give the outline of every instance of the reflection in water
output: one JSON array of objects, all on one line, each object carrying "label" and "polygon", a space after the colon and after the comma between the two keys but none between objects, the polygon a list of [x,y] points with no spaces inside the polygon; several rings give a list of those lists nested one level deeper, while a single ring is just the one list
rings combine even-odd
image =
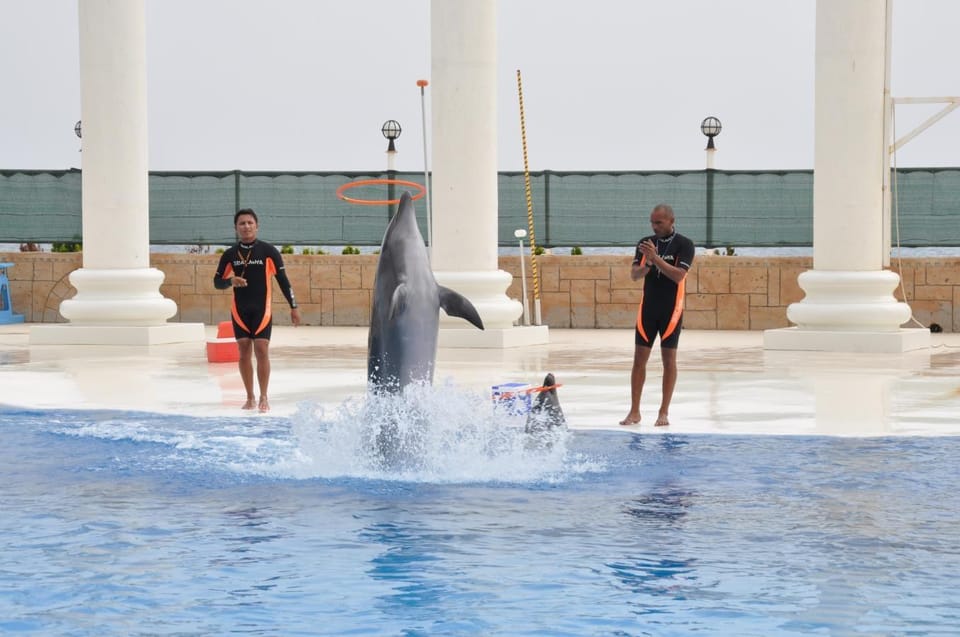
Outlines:
[{"label": "reflection in water", "polygon": [[367,573],[372,579],[389,584],[378,597],[388,610],[409,609],[418,616],[422,616],[422,610],[441,609],[441,602],[449,592],[444,582],[450,582],[449,577],[431,577],[431,565],[442,561],[438,554],[444,552],[442,546],[434,551],[436,539],[425,526],[393,521],[373,523],[364,528],[359,535],[362,541],[384,546],[383,550],[369,561],[371,565]]},{"label": "reflection in water", "polygon": [[642,595],[635,601],[641,608],[640,613],[658,612],[644,596],[684,597],[683,591],[696,579],[696,559],[674,555],[652,555],[649,546],[673,546],[679,549],[683,539],[682,528],[698,493],[683,484],[682,471],[677,463],[686,447],[690,444],[689,439],[667,434],[654,436],[633,435],[628,445],[631,450],[641,454],[643,470],[650,480],[642,484],[650,490],[622,503],[622,511],[630,518],[628,528],[634,531],[630,544],[643,547],[639,552],[626,555],[620,560],[606,564],[620,584],[632,593]]}]

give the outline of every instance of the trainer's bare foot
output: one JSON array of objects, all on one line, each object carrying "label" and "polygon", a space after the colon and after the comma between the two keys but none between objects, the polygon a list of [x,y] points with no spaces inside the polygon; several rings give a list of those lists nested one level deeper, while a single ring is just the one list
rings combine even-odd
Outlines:
[{"label": "trainer's bare foot", "polygon": [[261,412],[266,412],[270,410],[269,402],[267,396],[261,396],[259,401],[258,410]]},{"label": "trainer's bare foot", "polygon": [[667,414],[659,414],[654,426],[660,427],[669,426],[670,424]]},{"label": "trainer's bare foot", "polygon": [[246,401],[242,407],[242,409],[247,410],[253,410],[256,406],[256,402],[253,397],[249,397]]},{"label": "trainer's bare foot", "polygon": [[639,425],[641,418],[639,414],[628,414],[628,416],[619,422],[619,425],[624,426],[628,426]]}]

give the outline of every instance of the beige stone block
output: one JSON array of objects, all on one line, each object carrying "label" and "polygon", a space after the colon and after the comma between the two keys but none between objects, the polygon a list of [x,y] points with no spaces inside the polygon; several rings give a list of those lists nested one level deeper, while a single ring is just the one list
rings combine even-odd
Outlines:
[{"label": "beige stone block", "polygon": [[783,307],[750,307],[750,330],[756,330],[776,329],[791,326],[786,316],[786,309]]},{"label": "beige stone block", "polygon": [[310,281],[311,295],[315,289],[337,289],[341,288],[341,279],[340,266],[336,264],[318,264],[311,265],[310,272]]},{"label": "beige stone block", "polygon": [[340,287],[345,290],[357,290],[361,289],[361,284],[362,280],[361,273],[361,264],[349,264],[340,266]]},{"label": "beige stone block", "polygon": [[[309,263],[300,263],[296,264],[290,264],[285,266],[285,270],[295,294],[305,294],[308,290],[311,283],[311,269]],[[301,257],[303,259],[309,257]]]},{"label": "beige stone block", "polygon": [[[159,268],[164,272],[164,284],[169,285],[182,285],[195,286],[196,266],[190,263],[176,263],[172,264],[166,264]],[[213,286],[213,277],[214,271],[211,271],[209,277],[209,284],[212,289]]]},{"label": "beige stone block", "polygon": [[13,266],[6,268],[6,275],[10,281],[24,281],[31,282],[35,280],[48,280],[51,278],[52,266],[50,262],[45,260],[42,261],[30,260],[25,259],[13,261],[11,257],[0,255],[0,262],[10,262],[15,264]]},{"label": "beige stone block", "polygon": [[[551,292],[541,294],[541,318],[546,325],[557,328],[567,328],[571,327],[571,314],[569,294],[565,293]],[[533,307],[531,304],[531,312],[533,312]]]},{"label": "beige stone block", "polygon": [[590,305],[592,306],[596,304],[595,283],[591,280],[572,280],[570,283],[570,301],[572,306],[583,305]]},{"label": "beige stone block", "polygon": [[947,300],[952,301],[954,287],[945,285],[926,285],[922,286],[916,286],[914,298],[917,300]]},{"label": "beige stone block", "polygon": [[320,306],[321,306],[320,313],[320,325],[331,326],[329,325],[334,325],[334,290],[328,289],[319,292]]},{"label": "beige stone block", "polygon": [[160,284],[159,292],[163,297],[173,301],[179,305],[179,301],[181,294],[181,286],[177,285]]},{"label": "beige stone block", "polygon": [[571,327],[578,328],[594,328],[596,319],[596,298],[594,280],[571,280],[570,304],[571,314]]},{"label": "beige stone block", "polygon": [[767,290],[767,267],[733,267],[730,273],[730,290],[732,293],[751,294],[766,294]]},{"label": "beige stone block", "polygon": [[610,275],[609,279],[611,287],[615,289],[622,288],[628,288],[636,286],[638,282],[633,281],[631,277],[631,263],[626,261],[622,267],[618,267],[613,265],[608,268]]},{"label": "beige stone block", "polygon": [[702,293],[721,294],[725,294],[730,292],[730,271],[728,267],[702,266],[698,272],[698,292]]},{"label": "beige stone block", "polygon": [[[951,302],[939,300],[915,300],[910,303],[913,316],[918,321],[924,326],[928,326],[933,323],[937,323],[945,330],[950,329],[954,322],[954,308]],[[916,326],[911,320],[903,324],[908,327]]]},{"label": "beige stone block", "polygon": [[642,296],[642,291],[638,288],[634,289],[619,289],[610,291],[610,302],[616,304],[630,304],[635,307],[639,303]]},{"label": "beige stone block", "polygon": [[712,330],[717,329],[717,315],[715,311],[685,310],[683,317],[683,328],[694,329]]},{"label": "beige stone block", "polygon": [[595,298],[597,304],[605,304],[610,303],[611,294],[608,280],[597,280],[595,283]]},{"label": "beige stone block", "polygon": [[49,280],[56,282],[67,278],[69,274],[75,270],[80,268],[81,264],[81,260],[78,256],[76,259],[68,258],[54,260],[51,264],[51,273]]},{"label": "beige stone block", "polygon": [[750,294],[749,297],[751,306],[765,307],[768,306],[766,294]]},{"label": "beige stone block", "polygon": [[[555,266],[550,266],[544,267],[542,266],[538,268],[538,274],[540,282],[540,288],[542,292],[553,292],[558,291],[560,282],[559,267]],[[533,272],[532,268],[526,268],[531,277]],[[567,284],[566,290],[570,290]]]},{"label": "beige stone block", "polygon": [[597,280],[610,280],[610,266],[569,265],[559,267],[559,275],[561,279],[580,280],[584,279]]},{"label": "beige stone block", "polygon": [[717,300],[717,329],[726,330],[745,330],[750,329],[749,299],[748,295],[740,294],[720,295]]},{"label": "beige stone block", "polygon": [[179,314],[181,322],[200,322],[206,324],[210,324],[214,323],[214,318],[212,312],[210,295],[193,294],[181,295],[179,306]]},{"label": "beige stone block", "polygon": [[953,287],[952,315],[953,313],[952,330],[954,332],[960,332],[960,286]]},{"label": "beige stone block", "polygon": [[802,300],[805,296],[805,294],[798,284],[798,276],[809,268],[791,267],[781,268],[780,277],[780,305],[785,306]]},{"label": "beige stone block", "polygon": [[777,306],[781,304],[780,297],[780,266],[772,266],[767,268],[767,303],[771,306]]},{"label": "beige stone block", "polygon": [[361,264],[361,288],[370,290],[374,289],[377,269],[377,264]]},{"label": "beige stone block", "polygon": [[913,283],[916,285],[922,285],[926,283],[926,265],[921,265],[915,269],[913,279]]},{"label": "beige stone block", "polygon": [[685,297],[684,304],[685,310],[706,311],[713,311],[717,309],[717,295],[699,294],[691,294],[687,293]]},{"label": "beige stone block", "polygon": [[3,308],[24,316],[24,321],[31,322],[34,313],[34,309],[32,305],[33,293],[33,282],[28,280],[19,281],[9,280],[10,308]]},{"label": "beige stone block", "polygon": [[[631,304],[615,303],[610,303],[599,306],[596,314],[596,327],[604,329],[625,329],[634,327],[636,319],[637,307]],[[625,337],[625,343],[628,342],[632,344],[632,336],[628,341]]]},{"label": "beige stone block", "polygon": [[926,274],[926,284],[931,285],[960,285],[960,259],[954,260],[944,260],[939,263],[927,266]]},{"label": "beige stone block", "polygon": [[699,292],[699,269],[695,262],[695,264],[687,274],[685,278],[685,289],[687,294]]},{"label": "beige stone block", "polygon": [[[333,300],[334,306],[333,324],[339,326],[364,326],[369,324],[371,305],[371,294],[368,290],[354,289],[334,290]],[[359,267],[356,271],[359,282]]]}]

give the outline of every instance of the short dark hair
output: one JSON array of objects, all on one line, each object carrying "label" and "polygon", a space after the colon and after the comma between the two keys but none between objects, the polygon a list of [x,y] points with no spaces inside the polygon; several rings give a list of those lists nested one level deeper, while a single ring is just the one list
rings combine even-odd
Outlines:
[{"label": "short dark hair", "polygon": [[252,216],[257,224],[259,223],[257,215],[253,209],[249,208],[245,208],[239,210],[235,213],[233,221],[235,226],[241,215],[248,215]]}]

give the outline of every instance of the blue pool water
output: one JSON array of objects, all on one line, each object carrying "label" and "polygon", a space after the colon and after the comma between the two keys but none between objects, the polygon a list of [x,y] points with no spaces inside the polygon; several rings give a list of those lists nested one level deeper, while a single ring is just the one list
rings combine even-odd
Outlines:
[{"label": "blue pool water", "polygon": [[960,438],[847,438],[708,435],[579,431],[532,443],[513,422],[485,415],[481,402],[441,400],[427,408],[428,425],[410,449],[419,457],[401,467],[383,466],[359,421],[379,417],[368,405],[347,403],[331,414],[306,404],[291,418],[200,418],[142,413],[0,410],[0,633],[50,635],[600,635],[956,635],[960,626],[955,577],[960,570]]}]

